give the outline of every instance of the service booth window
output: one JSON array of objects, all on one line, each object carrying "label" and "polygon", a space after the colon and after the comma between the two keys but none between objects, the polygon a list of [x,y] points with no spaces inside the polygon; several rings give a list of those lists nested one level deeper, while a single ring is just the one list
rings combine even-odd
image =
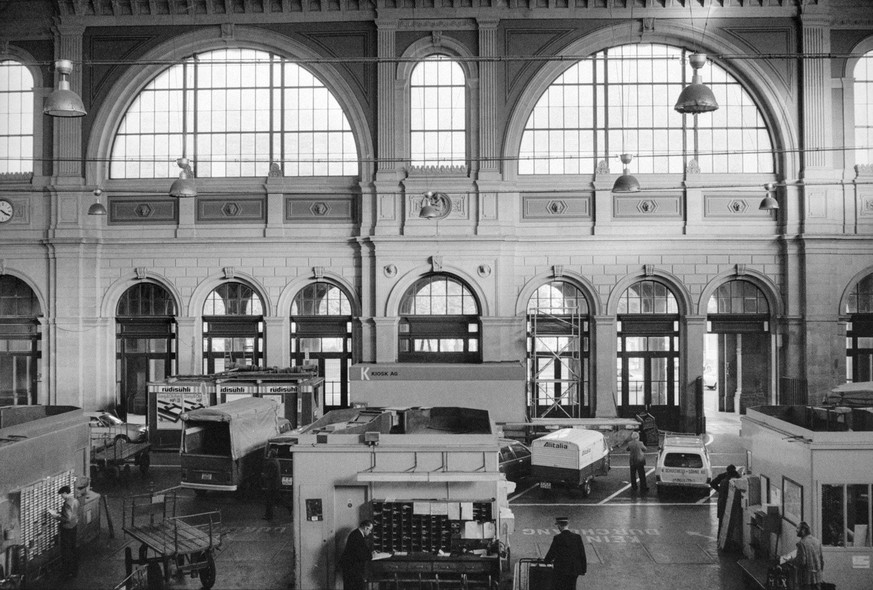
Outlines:
[{"label": "service booth window", "polygon": [[221,372],[234,368],[260,365],[264,357],[264,334],[263,303],[261,297],[249,286],[240,282],[226,282],[214,289],[205,300],[203,311],[203,370],[205,374]]},{"label": "service booth window", "polygon": [[12,275],[0,275],[0,406],[11,405],[32,405],[37,403],[39,364],[41,356],[41,338],[39,318],[42,314],[39,302],[33,290],[23,281]]},{"label": "service booth window", "polygon": [[861,279],[848,295],[845,312],[848,316],[846,346],[846,377],[848,382],[858,382],[873,381],[873,273]]},{"label": "service booth window", "polygon": [[122,417],[128,413],[145,414],[147,410],[147,382],[161,380],[176,373],[176,303],[172,295],[161,285],[148,282],[140,282],[128,289],[119,300],[116,311],[116,348],[117,410]]},{"label": "service booth window", "polygon": [[527,313],[527,362],[529,415],[536,417],[577,418],[591,416],[589,393],[589,306],[583,293],[574,285],[565,281],[553,281],[539,287],[529,299]]},{"label": "service booth window", "polygon": [[295,297],[291,306],[290,328],[291,336],[291,366],[313,363],[318,364],[319,376],[324,377],[325,405],[326,411],[348,406],[348,375],[352,360],[352,311],[349,297],[338,287],[328,282],[317,282],[305,286]]},{"label": "service booth window", "polygon": [[460,280],[444,274],[435,274],[418,279],[404,294],[400,303],[399,342],[398,362],[435,362],[474,363],[481,362],[481,327],[479,303],[469,288]]},{"label": "service booth window", "polygon": [[659,425],[678,425],[680,339],[678,305],[675,297],[668,286],[656,280],[642,280],[630,286],[622,295],[619,301],[617,321],[618,340],[617,345],[617,403],[621,417],[630,417],[645,410],[655,415]]},{"label": "service booth window", "polygon": [[764,293],[753,283],[747,280],[738,279],[726,282],[718,287],[708,302],[707,313],[707,332],[705,350],[704,384],[707,388],[718,392],[718,411],[735,412],[735,400],[739,401],[742,408],[768,404],[771,364],[770,306]]},{"label": "service booth window", "polygon": [[821,516],[822,520],[821,539],[823,545],[837,547],[871,547],[871,523],[873,523],[873,505],[870,500],[873,486],[867,484],[852,484],[822,485]]}]

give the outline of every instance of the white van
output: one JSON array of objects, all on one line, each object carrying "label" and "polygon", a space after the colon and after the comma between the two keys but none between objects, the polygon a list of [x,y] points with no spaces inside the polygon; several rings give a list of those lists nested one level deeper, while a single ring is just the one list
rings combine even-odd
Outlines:
[{"label": "white van", "polygon": [[699,435],[675,433],[664,433],[660,443],[655,473],[657,490],[659,494],[668,489],[690,489],[709,490],[712,477],[710,458],[705,443],[704,437]]},{"label": "white van", "polygon": [[566,428],[548,434],[533,441],[531,447],[531,475],[542,489],[550,489],[555,485],[561,485],[571,488],[580,488],[586,497],[590,492],[592,482],[595,476],[607,474],[610,468],[609,450],[603,433],[593,430]]}]

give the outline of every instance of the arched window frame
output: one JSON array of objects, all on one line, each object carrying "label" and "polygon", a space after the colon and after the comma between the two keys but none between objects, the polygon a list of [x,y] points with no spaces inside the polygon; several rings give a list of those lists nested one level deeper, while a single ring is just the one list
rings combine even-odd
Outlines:
[{"label": "arched window frame", "polygon": [[[851,53],[859,56],[848,59],[845,64],[844,78],[846,81],[843,94],[844,128],[845,145],[849,148],[844,153],[845,168],[849,170],[856,166],[873,166],[873,148],[861,149],[861,145],[870,146],[873,142],[873,35],[863,40],[853,48]],[[867,88],[866,101],[868,118],[866,122],[858,120],[858,109],[864,98],[864,94],[861,90],[862,85]],[[859,81],[856,77],[859,68],[863,67],[861,62],[867,62],[866,67],[870,77],[865,81]],[[866,145],[859,136],[859,132],[862,128],[867,132]]]},{"label": "arched window frame", "polygon": [[42,307],[36,292],[25,280],[10,274],[0,275],[0,390],[3,394],[0,398],[0,405],[32,405],[37,403],[38,391],[38,375],[41,370],[41,327],[39,319],[42,315]]},{"label": "arched window frame", "polygon": [[[218,178],[264,177],[270,174],[270,163],[278,163],[285,177],[358,176],[360,172],[357,142],[346,113],[332,91],[314,72],[275,52],[242,47],[200,51],[157,73],[136,94],[121,117],[111,145],[110,177],[114,179],[171,178],[176,172],[175,158],[186,154],[196,176]],[[316,93],[326,93],[329,110],[318,109],[325,101],[315,100]],[[168,154],[158,154],[159,144],[165,144]],[[304,153],[303,145],[310,145],[313,154]],[[147,119],[152,123],[148,129],[139,121]],[[212,109],[213,101],[225,109]],[[134,153],[125,153],[129,142]],[[325,144],[320,148],[316,147],[321,139]],[[218,153],[224,145],[225,154]]]},{"label": "arched window frame", "polygon": [[[43,81],[42,69],[34,65],[37,61],[27,52],[10,44],[4,51],[0,51],[0,62],[7,61],[16,62],[27,69],[33,79],[33,89],[30,95],[32,109],[30,121],[32,136],[32,150],[28,157],[31,161],[30,170],[8,171],[0,168],[0,182],[7,181],[18,181],[48,174],[50,162],[44,163],[42,158],[43,148],[43,129],[45,116],[42,111],[45,98],[50,94],[53,89]],[[74,70],[73,75],[77,74]]]},{"label": "arched window frame", "polygon": [[[755,141],[766,142],[761,154],[727,156],[727,151],[740,149],[740,144],[746,145],[748,138],[734,138],[732,144],[718,150],[696,145],[710,133],[714,136],[723,132],[725,140],[748,128],[728,129],[726,107],[702,118],[674,113],[672,102],[691,77],[692,69],[687,63],[669,61],[666,79],[659,84],[644,67],[638,73],[640,81],[629,84],[610,85],[610,74],[619,75],[623,79],[629,75],[626,64],[636,65],[635,57],[627,61],[607,57],[625,50],[638,51],[641,46],[625,44],[604,48],[559,73],[537,98],[523,125],[519,138],[518,173],[525,176],[541,174],[594,174],[599,161],[608,162],[622,152],[637,154],[634,174],[661,171],[681,174],[692,160],[697,160],[702,172],[771,175],[778,166],[772,153],[774,138],[761,108],[739,80],[722,67],[703,66],[710,76],[703,76],[717,96],[732,88],[739,87],[741,99],[751,101],[754,111],[754,119],[762,125],[762,129],[755,127]],[[551,126],[552,108],[539,108],[547,97],[554,95],[557,107],[563,107],[565,100],[574,101],[573,95],[565,96],[559,81],[569,82],[567,88],[592,89],[591,109],[560,111],[581,116],[590,112],[591,120],[589,125],[580,118],[576,127],[564,125]],[[559,130],[566,135],[561,144],[573,146],[573,132],[578,131],[576,154],[585,155],[585,146],[595,144],[595,151],[579,161],[571,157],[559,157],[553,163],[548,160],[555,135]],[[658,102],[653,93],[664,84],[669,90],[649,114],[652,137],[647,143],[650,128],[636,124],[643,109],[636,104],[637,100],[645,101],[644,94],[653,102]],[[526,153],[536,144],[536,133],[527,126],[538,121],[542,124],[543,143],[549,147],[543,155],[531,157]],[[692,52],[675,44],[653,42],[646,45],[654,48],[655,60],[659,49],[685,57]],[[743,170],[709,170],[707,158],[721,158],[727,166],[741,166]],[[680,153],[652,157],[650,152],[658,153],[657,145],[682,145]],[[578,74],[590,70],[590,79],[580,80]],[[654,136],[656,132],[669,134],[661,142]],[[636,98],[631,101],[627,88],[635,91]],[[659,123],[655,120],[663,113],[666,118]],[[719,102],[724,105],[731,103],[722,97]],[[717,125],[713,122],[720,118],[724,121]],[[545,158],[544,165],[535,163]]]},{"label": "arched window frame", "polygon": [[846,378],[848,382],[873,380],[873,332],[873,271],[857,277],[844,294],[841,312],[846,319]]},{"label": "arched window frame", "polygon": [[[482,361],[482,339],[481,304],[472,288],[463,279],[448,273],[433,273],[422,276],[412,283],[404,292],[399,300],[398,355],[398,362],[433,362],[477,363]],[[409,309],[410,302],[415,305],[433,302],[433,297],[420,295],[425,288],[438,281],[445,281],[448,290],[454,284],[461,294],[460,313],[439,313],[435,314],[409,313],[418,309]],[[452,341],[461,344],[461,350],[444,350],[443,343]],[[436,344],[438,350],[424,350],[423,346]],[[446,295],[447,304],[450,295]]]},{"label": "arched window frame", "polygon": [[[243,363],[249,365],[260,365],[264,359],[265,329],[264,315],[266,307],[266,299],[257,288],[244,281],[234,279],[221,282],[209,291],[204,299],[202,308],[203,320],[203,374],[221,372],[230,368],[228,363]],[[232,309],[228,314],[226,306],[222,313],[215,306],[214,296],[221,297],[217,293],[220,289],[232,285],[250,291],[251,297],[247,298],[232,297],[240,302],[249,301],[249,308]],[[257,307],[251,303],[257,298]],[[246,310],[251,313],[239,313]],[[219,347],[215,345],[222,340]],[[228,351],[228,342],[231,346]]]},{"label": "arched window frame", "polygon": [[478,70],[474,60],[458,58],[473,58],[469,50],[462,44],[450,37],[443,35],[436,40],[432,38],[423,39],[411,45],[403,54],[404,61],[398,64],[397,81],[403,88],[397,110],[402,114],[402,128],[397,130],[396,140],[400,156],[408,161],[410,170],[425,170],[432,165],[416,165],[411,162],[411,86],[412,74],[419,61],[435,55],[442,55],[452,59],[457,59],[456,64],[463,70],[465,81],[465,139],[466,149],[465,162],[461,165],[447,167],[458,170],[459,175],[466,175],[470,169],[478,169],[477,161],[478,137],[473,131],[478,121]]}]

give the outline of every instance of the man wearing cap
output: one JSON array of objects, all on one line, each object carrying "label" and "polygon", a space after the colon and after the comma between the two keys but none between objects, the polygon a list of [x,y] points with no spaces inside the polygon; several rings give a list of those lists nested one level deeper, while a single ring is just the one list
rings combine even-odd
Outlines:
[{"label": "man wearing cap", "polygon": [[70,486],[64,485],[58,490],[58,494],[63,498],[63,504],[60,511],[48,510],[52,517],[59,521],[60,548],[62,567],[62,575],[66,578],[75,578],[78,572],[78,560],[76,547],[77,535],[77,528],[79,517],[79,503],[72,492]]},{"label": "man wearing cap", "polygon": [[587,573],[587,559],[581,535],[568,531],[569,517],[557,517],[554,524],[561,530],[553,539],[552,543],[544,559],[545,563],[554,563],[552,590],[575,590],[577,577]]}]

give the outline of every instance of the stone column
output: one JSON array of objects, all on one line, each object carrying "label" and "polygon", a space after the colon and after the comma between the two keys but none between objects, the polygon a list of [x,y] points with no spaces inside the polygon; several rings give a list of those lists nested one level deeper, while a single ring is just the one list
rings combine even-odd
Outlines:
[{"label": "stone column", "polygon": [[592,409],[594,417],[617,417],[616,384],[617,330],[617,319],[613,316],[592,316],[593,347],[595,354],[593,358],[592,377],[591,382],[594,390],[592,394]]},{"label": "stone column", "polygon": [[264,317],[265,337],[263,366],[271,366],[286,367],[290,366],[290,340],[286,335],[290,333],[289,328],[290,318],[286,317]]},{"label": "stone column", "polygon": [[201,318],[176,316],[177,331],[176,335],[177,343],[177,363],[176,374],[187,375],[202,374],[202,323]]},{"label": "stone column", "polygon": [[399,317],[387,317],[373,318],[373,323],[375,327],[376,353],[375,363],[392,363],[397,361],[398,355],[398,336],[397,332],[399,323]]},{"label": "stone column", "polygon": [[402,131],[402,126],[398,125],[398,94],[402,89],[397,88],[396,83],[397,62],[393,60],[396,56],[396,34],[399,23],[398,19],[377,19],[377,53],[379,60],[377,68],[378,89],[377,140],[376,152],[377,158],[375,188],[376,192],[371,203],[375,216],[373,234],[393,235],[398,232],[402,217],[402,196],[400,192],[400,184],[402,164],[396,160],[399,156],[397,146],[404,144],[398,134]]},{"label": "stone column", "polygon": [[[702,399],[698,400],[696,394],[697,379],[702,377],[705,362],[704,347],[707,330],[707,315],[686,315],[684,319],[685,333],[681,335],[684,343],[681,347],[686,357],[680,360],[680,373],[677,377],[679,384],[679,401],[681,420],[684,432],[697,432],[698,428],[696,421],[698,413],[703,416]],[[705,427],[702,422],[700,427]],[[702,402],[700,407],[698,401]]]}]

